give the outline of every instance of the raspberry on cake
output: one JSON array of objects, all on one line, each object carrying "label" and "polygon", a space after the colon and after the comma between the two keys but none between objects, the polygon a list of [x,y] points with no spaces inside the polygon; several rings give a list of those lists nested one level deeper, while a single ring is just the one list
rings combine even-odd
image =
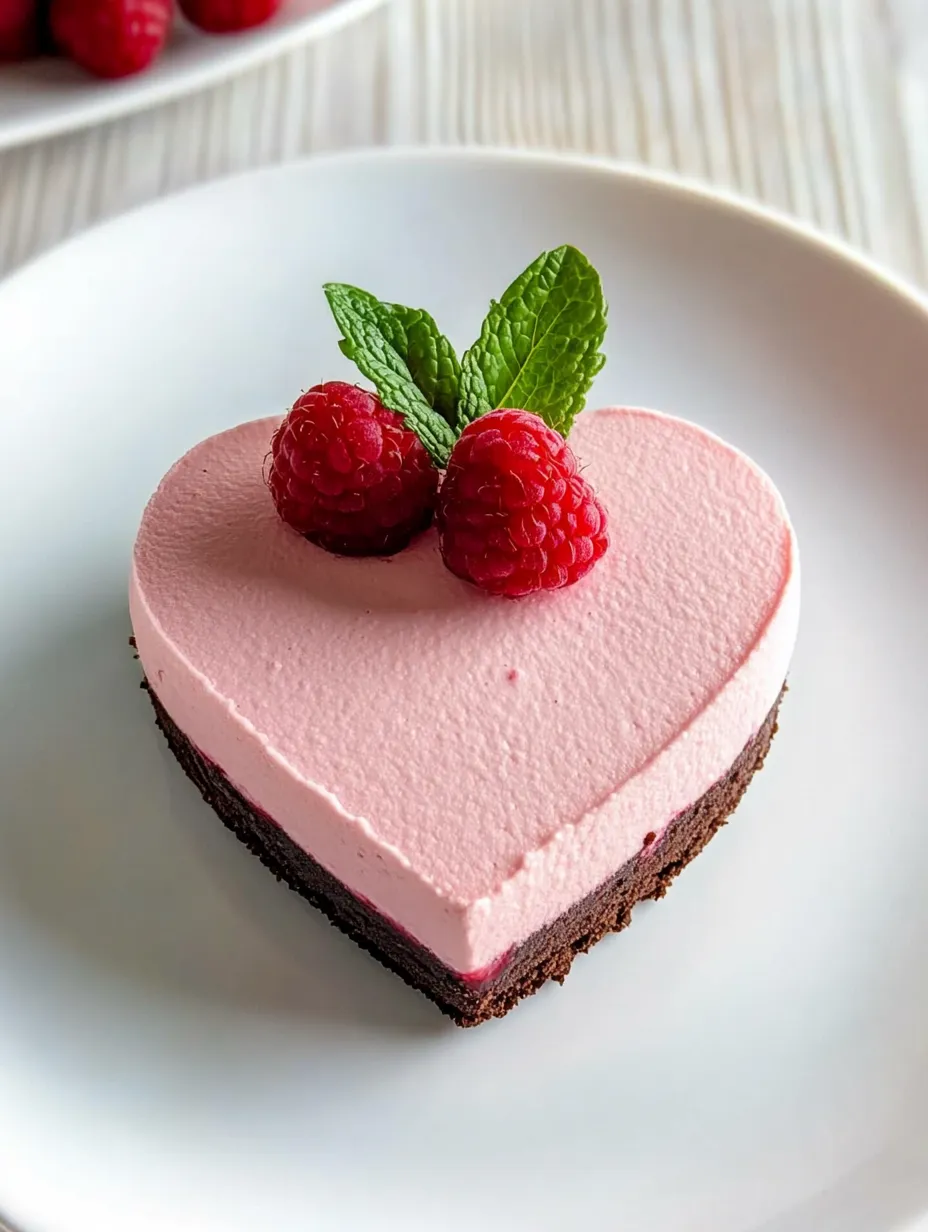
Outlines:
[{"label": "raspberry on cake", "polygon": [[438,519],[442,554],[450,571],[494,593],[516,598],[543,589],[557,589],[576,582],[591,570],[608,546],[605,512],[587,481],[578,473],[576,460],[566,440],[535,415],[522,411],[503,409],[485,414],[465,428],[451,455],[442,488]]},{"label": "raspberry on cake", "polygon": [[[445,478],[438,492],[439,521],[391,557],[334,555],[298,534],[280,517],[262,472],[269,442],[287,436],[277,419],[246,423],[201,442],[170,470],[147,506],[136,542],[129,590],[133,630],[157,721],[178,761],[219,816],[275,874],[324,911],[334,923],[463,1026],[500,1016],[551,979],[562,981],[577,953],[628,924],[635,902],[659,895],[728,818],[769,749],[796,635],[799,609],[798,553],[786,509],[771,481],[746,456],[693,424],[656,412],[621,407],[578,413],[597,368],[605,318],[598,277],[575,249],[559,249],[539,257],[491,309],[480,338],[460,362],[428,314],[375,300],[354,288],[328,288],[348,353]],[[367,403],[364,415],[331,420],[345,429],[306,455],[347,476],[372,463],[374,434],[349,427],[374,415]],[[301,473],[296,445],[286,448],[288,475],[324,475],[314,461]],[[492,592],[499,578],[532,597],[505,601]],[[515,412],[495,405],[513,394],[531,405]],[[572,378],[556,365],[570,350]]]},{"label": "raspberry on cake", "polygon": [[385,407],[377,397],[355,386],[331,381],[302,394],[274,433],[268,482],[277,510],[284,522],[326,550],[343,555],[390,555],[400,550],[432,521],[439,476],[418,436],[404,427],[401,416]]}]

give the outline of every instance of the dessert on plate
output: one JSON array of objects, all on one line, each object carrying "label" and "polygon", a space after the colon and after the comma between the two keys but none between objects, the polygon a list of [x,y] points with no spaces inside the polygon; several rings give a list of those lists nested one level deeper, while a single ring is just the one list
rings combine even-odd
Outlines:
[{"label": "dessert on plate", "polygon": [[134,550],[130,588],[132,629],[158,723],[178,761],[220,817],[267,866],[359,943],[464,1026],[500,1016],[551,978],[562,982],[576,954],[628,923],[636,901],[657,897],[729,817],[769,749],[797,630],[799,582],[796,542],[783,502],[769,479],[745,455],[691,423],[653,411],[620,407],[581,411],[598,368],[607,319],[600,280],[583,254],[566,246],[541,255],[491,306],[477,342],[459,359],[430,316],[337,283],[325,287],[348,354],[377,392],[333,381],[302,394],[286,417],[248,422],[199,443],[168,472],[145,510]]}]

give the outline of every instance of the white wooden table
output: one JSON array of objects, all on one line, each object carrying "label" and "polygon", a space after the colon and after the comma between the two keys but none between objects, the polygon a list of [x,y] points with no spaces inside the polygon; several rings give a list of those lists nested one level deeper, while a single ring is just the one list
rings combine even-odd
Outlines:
[{"label": "white wooden table", "polygon": [[395,0],[349,29],[217,88],[103,127],[0,155],[0,273],[100,219],[209,177],[333,148],[384,143],[484,143],[581,150],[703,177],[794,212],[855,242],[916,281],[928,282],[928,0]]}]

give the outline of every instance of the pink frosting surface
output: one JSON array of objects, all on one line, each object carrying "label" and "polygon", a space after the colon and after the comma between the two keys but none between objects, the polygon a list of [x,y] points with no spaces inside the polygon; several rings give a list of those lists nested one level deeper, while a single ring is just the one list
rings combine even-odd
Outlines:
[{"label": "pink frosting surface", "polygon": [[130,587],[131,616],[142,663],[156,693],[179,726],[240,790],[336,876],[461,973],[477,972],[595,888],[724,774],[770,710],[787,673],[799,618],[798,556],[786,510],[772,483],[748,458],[694,425],[652,411],[610,409],[583,414],[570,440],[611,517],[612,547],[591,575],[572,589],[518,601],[494,600],[450,575],[441,562],[434,530],[392,559],[341,560],[311,545],[278,521],[261,470],[276,419],[248,423],[200,443],[172,468],[147,506],[137,538]]}]

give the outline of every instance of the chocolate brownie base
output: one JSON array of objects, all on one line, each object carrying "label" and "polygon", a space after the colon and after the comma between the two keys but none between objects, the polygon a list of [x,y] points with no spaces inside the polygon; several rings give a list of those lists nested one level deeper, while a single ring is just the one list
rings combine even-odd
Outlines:
[{"label": "chocolate brownie base", "polygon": [[755,737],[748,743],[727,774],[667,827],[659,841],[654,839],[598,889],[516,947],[499,970],[482,983],[466,981],[350,891],[288,837],[278,825],[247,802],[228,781],[218,767],[203,757],[174,723],[144,680],[156,713],[156,721],[176,759],[220,818],[274,875],[324,912],[335,925],[413,987],[424,993],[460,1026],[472,1026],[507,1013],[519,1000],[537,991],[548,980],[564,981],[577,954],[584,952],[609,933],[622,930],[630,921],[633,906],[642,899],[662,897],[675,876],[703,847],[734,811],[754,774],[761,768],[775,731],[782,693]]}]

